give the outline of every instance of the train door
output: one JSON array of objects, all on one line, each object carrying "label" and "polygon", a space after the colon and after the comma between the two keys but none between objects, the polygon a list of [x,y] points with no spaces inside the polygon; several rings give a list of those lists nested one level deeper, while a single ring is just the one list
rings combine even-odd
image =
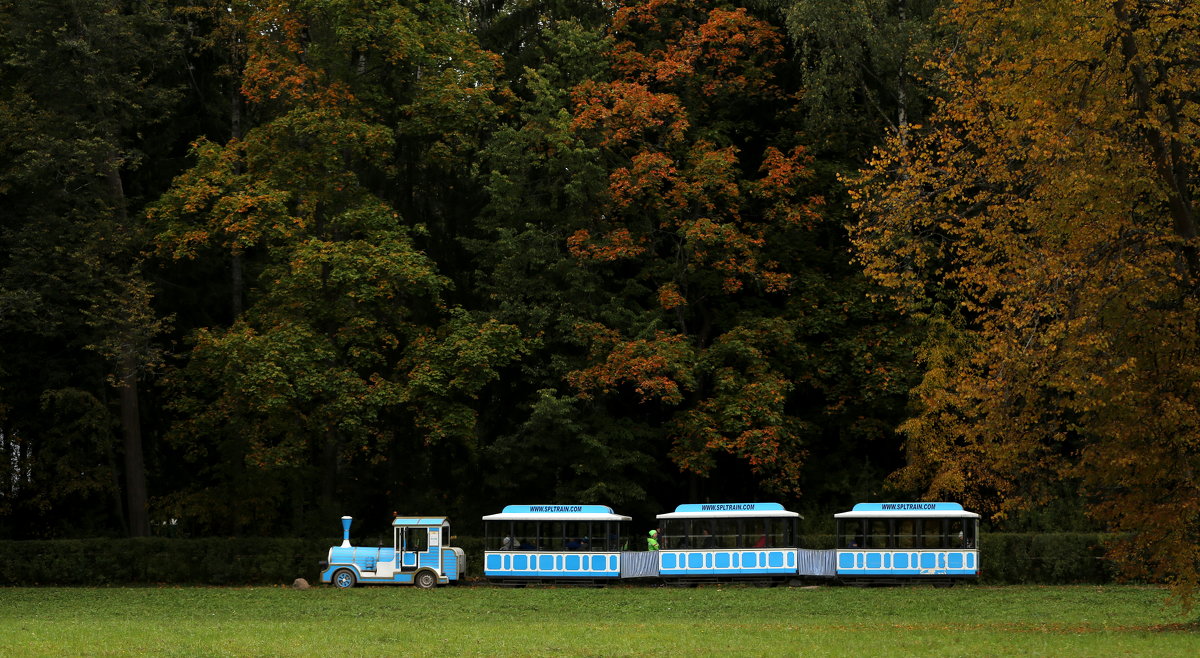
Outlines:
[{"label": "train door", "polygon": [[412,572],[422,565],[421,557],[429,551],[430,533],[426,527],[401,527],[396,530],[398,534],[397,543],[397,551],[401,556],[399,568],[401,571]]}]

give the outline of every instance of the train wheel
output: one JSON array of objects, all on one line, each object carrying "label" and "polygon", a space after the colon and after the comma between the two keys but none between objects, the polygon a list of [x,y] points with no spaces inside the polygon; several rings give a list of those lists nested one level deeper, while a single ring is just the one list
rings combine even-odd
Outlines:
[{"label": "train wheel", "polygon": [[417,588],[424,589],[433,589],[437,584],[437,578],[431,571],[422,571],[417,573],[414,580],[414,584]]},{"label": "train wheel", "polygon": [[346,589],[354,587],[356,583],[356,577],[352,571],[348,569],[340,569],[334,575],[332,581],[337,588]]}]

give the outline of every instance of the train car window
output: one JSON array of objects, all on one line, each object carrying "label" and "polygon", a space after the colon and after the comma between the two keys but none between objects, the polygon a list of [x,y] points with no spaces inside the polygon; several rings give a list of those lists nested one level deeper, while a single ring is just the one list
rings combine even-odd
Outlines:
[{"label": "train car window", "polygon": [[610,551],[621,550],[620,524],[613,522],[598,522],[592,524],[593,535],[590,550],[597,551]]},{"label": "train car window", "polygon": [[716,547],[726,549],[737,548],[739,545],[739,524],[737,519],[727,518],[719,518],[714,520],[716,528],[715,539]]},{"label": "train car window", "polygon": [[619,526],[610,521],[597,521],[592,523],[592,545],[588,546],[588,550],[593,551],[620,551],[620,537],[617,529]]},{"label": "train car window", "polygon": [[868,532],[866,546],[868,548],[876,549],[889,548],[891,529],[891,522],[887,519],[870,519],[868,522]]},{"label": "train car window", "polygon": [[715,521],[712,519],[698,519],[691,522],[692,547],[700,549],[711,549],[716,548],[716,534]]},{"label": "train car window", "polygon": [[964,548],[971,549],[977,548],[977,537],[978,519],[964,519]]},{"label": "train car window", "polygon": [[585,543],[588,539],[588,526],[587,522],[569,521],[562,524],[563,528],[563,538],[559,545],[559,550],[566,550],[571,551],[584,550]]},{"label": "train car window", "polygon": [[895,541],[893,546],[897,548],[907,549],[916,548],[918,544],[917,525],[917,520],[913,519],[899,519],[894,522]]},{"label": "train car window", "polygon": [[964,532],[964,526],[963,519],[950,519],[948,526],[948,534],[945,545],[947,548],[960,549],[966,547],[966,538]]},{"label": "train car window", "polygon": [[539,526],[541,540],[539,543],[540,549],[548,551],[559,551],[564,550],[564,523],[560,521],[550,522],[542,521]]},{"label": "train car window", "polygon": [[768,546],[769,542],[769,519],[747,519],[745,522],[743,536],[743,546],[753,548],[763,548]]},{"label": "train car window", "polygon": [[790,546],[789,531],[790,519],[782,518],[768,520],[767,546],[775,548],[786,547]]},{"label": "train car window", "polygon": [[620,524],[612,522],[593,523],[594,534],[591,550],[600,551],[609,550],[607,551],[621,550]]},{"label": "train car window", "polygon": [[486,537],[485,538],[485,546],[487,550],[515,550],[518,544],[516,535],[513,528],[513,523],[509,521],[502,521],[500,522],[489,522],[485,524]]},{"label": "train car window", "polygon": [[662,521],[661,526],[662,535],[659,538],[660,548],[665,549],[678,549],[687,548],[687,536],[686,521],[679,519],[667,519]]},{"label": "train car window", "polygon": [[865,521],[860,519],[849,519],[847,520],[838,520],[837,525],[837,546],[841,548],[860,548],[864,547]]},{"label": "train car window", "polygon": [[608,524],[610,541],[608,550],[630,550],[632,543],[629,536],[629,524],[626,522],[611,522]]},{"label": "train car window", "polygon": [[527,551],[532,550],[538,550],[538,526],[537,522],[531,521],[518,521],[513,523],[513,535],[517,550]]},{"label": "train car window", "polygon": [[945,519],[924,519],[920,521],[921,529],[921,541],[920,548],[932,549],[941,548],[943,542]]},{"label": "train car window", "polygon": [[796,519],[792,518],[781,518],[776,521],[776,528],[777,528],[773,545],[777,547],[793,548],[797,546],[796,539]]}]

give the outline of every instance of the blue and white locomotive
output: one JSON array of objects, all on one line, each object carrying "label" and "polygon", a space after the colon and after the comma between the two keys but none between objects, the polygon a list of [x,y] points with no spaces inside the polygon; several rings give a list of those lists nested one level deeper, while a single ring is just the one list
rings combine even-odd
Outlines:
[{"label": "blue and white locomotive", "polygon": [[965,511],[959,503],[862,503],[855,505],[852,511],[835,514],[837,544],[836,555],[837,575],[842,581],[854,583],[912,581],[922,581],[952,584],[954,580],[977,578],[980,572],[978,544],[978,514]]},{"label": "blue and white locomotive", "polygon": [[343,530],[343,541],[341,545],[330,548],[327,559],[320,563],[321,570],[320,581],[341,588],[350,588],[359,583],[388,584],[411,584],[422,589],[431,589],[440,584],[454,583],[462,577],[466,562],[463,549],[448,546],[449,524],[446,517],[396,517],[392,524],[394,543],[392,548],[368,548],[351,546],[349,535],[352,517],[344,516],[342,520]]}]

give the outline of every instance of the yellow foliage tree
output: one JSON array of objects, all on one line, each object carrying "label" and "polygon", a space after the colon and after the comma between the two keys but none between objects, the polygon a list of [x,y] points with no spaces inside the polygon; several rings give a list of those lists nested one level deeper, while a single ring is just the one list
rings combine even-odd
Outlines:
[{"label": "yellow foliage tree", "polygon": [[943,14],[954,38],[931,66],[931,77],[940,80],[945,94],[928,124],[894,136],[851,184],[859,219],[850,229],[863,267],[930,329],[923,357],[927,375],[914,394],[916,413],[903,427],[909,464],[895,477],[905,485],[925,488],[931,498],[958,497],[999,517],[1043,502],[1056,481],[1078,482],[1091,514],[1119,536],[1110,553],[1129,575],[1171,582],[1179,602],[1189,609],[1200,573],[1200,278],[1194,194],[1200,181],[1200,11],[1196,3],[1141,0],[959,0]]}]

